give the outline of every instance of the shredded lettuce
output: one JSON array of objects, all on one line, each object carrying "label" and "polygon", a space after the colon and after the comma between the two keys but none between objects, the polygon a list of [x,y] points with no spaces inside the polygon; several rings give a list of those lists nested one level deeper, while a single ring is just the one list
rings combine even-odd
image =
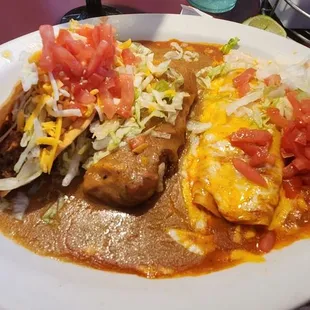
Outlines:
[{"label": "shredded lettuce", "polygon": [[297,89],[297,99],[300,101],[304,99],[309,99],[310,97],[310,89],[309,92],[306,92],[300,89]]},{"label": "shredded lettuce", "polygon": [[173,42],[169,45],[171,46],[173,50],[166,53],[164,56],[165,59],[171,59],[178,60],[182,59],[183,55],[183,50],[180,45],[176,42]]},{"label": "shredded lettuce", "polygon": [[193,133],[194,134],[200,134],[211,128],[212,124],[209,122],[208,123],[204,123],[196,121],[188,121],[187,126],[187,130]]},{"label": "shredded lettuce", "polygon": [[115,132],[120,126],[120,121],[117,119],[113,120],[107,120],[101,124],[98,122],[96,122],[90,125],[90,131],[97,140],[101,140],[108,136],[110,133],[111,132]]},{"label": "shredded lettuce", "polygon": [[54,219],[58,211],[60,211],[62,207],[63,207],[65,203],[65,199],[64,195],[61,195],[58,199],[56,203],[55,203],[46,211],[42,217],[42,221],[46,224],[50,224],[53,223],[53,219]]},{"label": "shredded lettuce", "polygon": [[134,42],[133,41],[130,47],[131,51],[135,54],[139,56],[142,55],[146,56],[152,53],[152,51],[140,43]]},{"label": "shredded lettuce", "polygon": [[170,79],[172,81],[173,85],[176,89],[183,85],[184,83],[184,79],[182,75],[174,69],[169,67],[166,73],[169,80]]},{"label": "shredded lettuce", "polygon": [[245,96],[229,104],[226,108],[226,112],[228,116],[236,112],[240,107],[245,106],[257,100],[262,98],[263,94],[263,92],[264,91],[260,90],[248,94]]},{"label": "shredded lettuce", "polygon": [[25,52],[22,52],[20,56],[20,60],[22,64],[21,72],[20,73],[20,77],[23,89],[25,92],[30,90],[33,85],[37,85],[39,78],[38,70],[36,64],[34,63],[29,63],[28,58],[29,58],[29,54]]},{"label": "shredded lettuce", "polygon": [[154,88],[155,90],[160,92],[164,92],[170,89],[170,86],[168,82],[164,80],[161,80],[157,82]]},{"label": "shredded lettuce", "polygon": [[183,49],[177,42],[173,42],[169,45],[172,47],[172,51],[167,52],[164,56],[165,59],[174,60],[179,60],[183,59],[188,62],[198,61],[199,59],[199,55],[197,52],[191,51],[185,51],[185,53]]},{"label": "shredded lettuce", "polygon": [[288,97],[283,97],[281,98],[277,98],[273,103],[274,106],[279,109],[281,115],[287,119],[289,120],[293,119],[293,108],[291,104],[287,98]]},{"label": "shredded lettuce", "polygon": [[168,60],[163,62],[156,66],[154,65],[152,61],[148,60],[147,62],[147,66],[150,71],[154,76],[159,77],[162,75],[166,72],[171,61],[172,60]]},{"label": "shredded lettuce", "polygon": [[185,51],[183,57],[186,62],[191,62],[200,60],[199,59],[199,53],[192,51]]},{"label": "shredded lettuce", "polygon": [[10,202],[4,198],[0,198],[0,212],[3,211],[8,210],[10,207]]},{"label": "shredded lettuce", "polygon": [[21,221],[23,218],[25,212],[29,205],[29,199],[26,195],[26,194],[22,192],[18,192],[14,198],[12,200],[12,214],[16,219]]},{"label": "shredded lettuce", "polygon": [[27,159],[27,157],[30,152],[36,145],[36,140],[37,138],[34,132],[29,142],[28,143],[27,147],[24,149],[15,165],[14,166],[14,170],[17,174],[20,171],[23,165]]},{"label": "shredded lettuce", "polygon": [[151,118],[156,117],[160,118],[164,118],[166,117],[165,114],[157,110],[154,111],[149,115],[142,120],[141,123],[144,128],[145,126]]},{"label": "shredded lettuce", "polygon": [[68,171],[62,182],[62,186],[64,186],[65,187],[69,185],[74,178],[74,177],[78,175],[79,171],[79,167],[82,157],[80,154],[76,153],[72,158],[69,166]]},{"label": "shredded lettuce", "polygon": [[229,70],[228,71],[228,66],[224,63],[215,67],[211,67],[209,68],[207,76],[212,80],[214,80],[216,77],[227,74]]},{"label": "shredded lettuce", "polygon": [[225,75],[230,71],[230,66],[225,63],[224,63],[217,66],[213,67],[212,66],[206,67],[202,69],[197,73],[196,74],[198,82],[203,88],[210,89],[211,87],[211,82],[216,78],[220,76]]},{"label": "shredded lettuce", "polygon": [[238,37],[233,37],[235,38],[231,38],[228,42],[228,43],[222,46],[221,50],[223,54],[228,54],[231,50],[232,49],[237,46],[237,45],[240,40]]}]

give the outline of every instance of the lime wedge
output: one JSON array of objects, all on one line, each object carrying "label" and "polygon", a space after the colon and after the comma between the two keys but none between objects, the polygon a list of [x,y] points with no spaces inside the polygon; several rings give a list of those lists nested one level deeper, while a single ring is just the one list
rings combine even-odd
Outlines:
[{"label": "lime wedge", "polygon": [[246,25],[261,29],[281,36],[286,37],[287,35],[285,29],[278,23],[275,20],[268,16],[264,15],[259,15],[252,17],[244,21],[243,24]]}]

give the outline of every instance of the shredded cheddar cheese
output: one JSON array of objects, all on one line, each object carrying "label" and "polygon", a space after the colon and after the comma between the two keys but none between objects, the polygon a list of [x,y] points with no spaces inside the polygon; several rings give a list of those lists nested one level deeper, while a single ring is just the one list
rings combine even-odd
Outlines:
[{"label": "shredded cheddar cheese", "polygon": [[50,173],[54,162],[58,145],[60,141],[59,141],[61,133],[62,125],[62,118],[58,117],[56,123],[55,132],[54,137],[48,137],[40,138],[37,140],[37,144],[41,144],[50,145],[49,150],[46,148],[43,149],[41,153],[40,160],[40,165],[44,173]]},{"label": "shredded cheddar cheese", "polygon": [[130,47],[132,43],[131,39],[128,39],[128,40],[124,42],[119,45],[119,48],[124,49],[126,49]]},{"label": "shredded cheddar cheese", "polygon": [[90,94],[92,95],[96,95],[100,92],[99,91],[98,89],[94,89],[90,91]]},{"label": "shredded cheddar cheese", "polygon": [[50,153],[47,149],[48,148],[44,148],[41,152],[40,157],[40,166],[43,172],[46,173],[48,172],[48,164]]},{"label": "shredded cheddar cheese", "polygon": [[51,84],[47,83],[44,83],[42,87],[45,92],[46,93],[50,95],[54,94],[53,93],[53,90]]},{"label": "shredded cheddar cheese", "polygon": [[85,117],[90,117],[92,114],[94,110],[94,106],[92,105],[87,105],[87,109],[85,113],[83,113]]},{"label": "shredded cheddar cheese", "polygon": [[165,96],[170,97],[172,97],[176,95],[176,91],[172,89],[165,91]]},{"label": "shredded cheddar cheese", "polygon": [[43,129],[49,136],[54,137],[55,133],[56,125],[56,123],[52,121],[48,121],[50,122],[45,122],[41,124]]},{"label": "shredded cheddar cheese", "polygon": [[37,51],[31,55],[28,59],[28,62],[31,63],[35,63],[39,62],[42,52],[40,49],[39,51]]},{"label": "shredded cheddar cheese", "polygon": [[124,63],[123,63],[121,58],[120,57],[116,57],[116,65],[117,67],[122,66],[124,66]]},{"label": "shredded cheddar cheese", "polygon": [[38,117],[39,114],[44,106],[46,102],[50,97],[51,96],[43,95],[41,96],[39,95],[33,98],[33,102],[37,104],[34,110],[26,122],[24,129],[25,132],[28,131],[32,130],[33,126],[34,119]]},{"label": "shredded cheddar cheese", "polygon": [[57,145],[59,141],[52,137],[41,137],[36,140],[37,145],[46,145],[53,146]]}]

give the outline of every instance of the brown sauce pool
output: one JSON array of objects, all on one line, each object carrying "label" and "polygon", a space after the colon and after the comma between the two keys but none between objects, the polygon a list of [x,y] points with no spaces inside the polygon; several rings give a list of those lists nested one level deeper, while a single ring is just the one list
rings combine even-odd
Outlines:
[{"label": "brown sauce pool", "polygon": [[[234,242],[231,235],[236,226],[221,219],[215,219],[212,228],[216,239],[217,249],[204,257],[190,252],[173,240],[167,233],[167,228],[175,228],[191,230],[188,223],[187,212],[183,202],[179,177],[176,173],[167,183],[166,190],[161,196],[155,197],[141,208],[128,212],[117,210],[101,204],[84,196],[81,186],[82,176],[78,178],[67,188],[61,187],[61,179],[58,175],[46,176],[25,188],[25,191],[40,185],[39,191],[30,197],[30,206],[25,215],[23,222],[14,219],[9,212],[0,212],[1,232],[19,244],[38,254],[103,270],[135,274],[152,278],[157,278],[190,275],[198,275],[233,266],[241,262],[231,260],[230,255],[232,250],[243,249],[257,254],[257,242],[263,231],[258,231],[255,238],[239,244]],[[222,55],[217,46],[201,44],[189,44],[190,48],[200,53],[200,58],[199,62],[183,63],[196,71],[215,62],[221,61]],[[277,248],[291,243],[300,238],[300,233],[304,237],[309,236],[310,228],[308,224],[309,214],[305,214],[298,233],[289,236],[277,234]],[[47,224],[42,219],[43,215],[57,199],[61,193],[65,196],[65,204],[57,213],[51,223]],[[170,49],[169,42],[141,42],[154,51],[157,58],[162,59],[163,55]]]}]

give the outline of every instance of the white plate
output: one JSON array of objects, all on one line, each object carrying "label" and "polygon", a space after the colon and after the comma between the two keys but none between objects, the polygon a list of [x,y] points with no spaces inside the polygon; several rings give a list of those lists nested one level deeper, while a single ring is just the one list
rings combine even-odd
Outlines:
[{"label": "white plate", "polygon": [[[189,309],[252,309],[282,309],[289,309],[310,299],[310,240],[301,241],[280,251],[275,251],[268,255],[266,263],[256,264],[244,264],[236,267],[200,277],[191,277],[163,280],[149,280],[132,275],[126,275],[103,272],[65,263],[35,255],[0,235],[0,309],[52,310],[57,309],[93,310],[102,309],[144,309],[151,310],[168,309],[172,310]],[[173,38],[188,41],[225,43],[230,37],[237,36],[241,39],[241,49],[256,55],[271,58],[280,54],[286,55],[291,58],[307,56],[309,49],[288,40],[247,26],[220,20],[189,16],[169,15],[122,15],[109,18],[111,23],[116,26],[121,39],[128,39],[167,40]],[[11,50],[15,59],[11,62],[0,58],[0,100],[4,100],[18,77],[18,56],[22,50],[33,51],[38,47],[39,38],[37,33],[32,33],[0,46],[0,51]]]}]

